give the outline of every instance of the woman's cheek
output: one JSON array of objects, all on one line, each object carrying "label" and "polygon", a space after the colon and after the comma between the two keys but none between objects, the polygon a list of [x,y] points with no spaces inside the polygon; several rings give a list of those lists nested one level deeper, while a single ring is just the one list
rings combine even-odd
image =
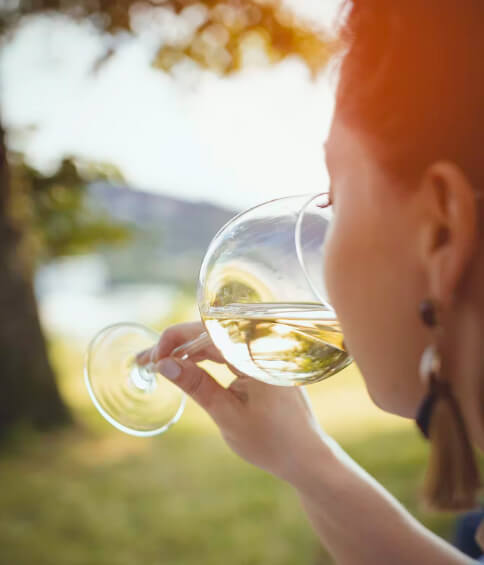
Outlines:
[{"label": "woman's cheek", "polygon": [[323,268],[324,280],[330,304],[336,309],[335,300],[337,296],[336,290],[338,285],[338,275],[339,269],[336,260],[337,240],[335,239],[334,228],[334,221],[330,227],[325,237],[323,257]]},{"label": "woman's cheek", "polygon": [[324,266],[325,282],[327,289],[330,304],[334,307],[339,318],[343,317],[348,305],[352,300],[351,296],[352,292],[352,285],[348,283],[352,278],[352,269],[355,263],[352,261],[351,240],[351,226],[345,228],[344,223],[340,221],[335,217],[330,227],[325,244],[324,255]]},{"label": "woman's cheek", "polygon": [[336,218],[330,229],[326,243],[324,257],[325,279],[329,300],[335,311],[345,336],[345,341],[350,351],[355,354],[368,348],[368,340],[373,333],[368,310],[372,300],[371,296],[376,286],[372,278],[375,267],[372,263],[371,253],[367,253],[371,246],[365,235],[364,227],[352,218],[346,223],[344,218]]}]

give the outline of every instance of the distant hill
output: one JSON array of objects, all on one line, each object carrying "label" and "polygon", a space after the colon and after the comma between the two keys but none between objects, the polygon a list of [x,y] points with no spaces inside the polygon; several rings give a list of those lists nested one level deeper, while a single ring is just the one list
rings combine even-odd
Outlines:
[{"label": "distant hill", "polygon": [[133,240],[121,248],[108,248],[103,251],[109,270],[112,283],[130,282],[175,283],[193,287],[196,283],[201,262],[209,243],[218,230],[238,212],[204,202],[193,202],[166,196],[103,183],[93,183],[89,188],[88,204],[97,209],[103,209],[113,218],[129,225],[133,231]]}]

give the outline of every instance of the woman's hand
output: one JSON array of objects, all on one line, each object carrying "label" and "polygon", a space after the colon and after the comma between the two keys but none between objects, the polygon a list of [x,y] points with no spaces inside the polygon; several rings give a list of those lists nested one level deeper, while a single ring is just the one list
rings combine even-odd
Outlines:
[{"label": "woman's hand", "polygon": [[140,363],[155,362],[159,371],[172,380],[200,404],[213,418],[229,446],[237,453],[248,461],[291,483],[297,490],[316,532],[337,563],[344,564],[373,565],[377,563],[391,563],[397,565],[412,563],[462,565],[469,562],[463,555],[426,529],[404,510],[374,479],[369,476],[320,430],[303,389],[272,386],[257,381],[239,373],[231,368],[238,377],[228,389],[224,388],[195,363],[207,359],[222,363],[223,359],[212,344],[190,360],[182,361],[169,357],[174,348],[197,337],[203,330],[202,323],[188,323],[174,326],[165,331],[156,347],[139,356]]},{"label": "woman's hand", "polygon": [[159,372],[179,386],[209,413],[219,428],[227,444],[238,454],[249,462],[286,480],[296,482],[300,463],[308,459],[313,450],[322,446],[322,433],[315,418],[305,391],[301,388],[278,387],[259,382],[246,376],[229,366],[237,377],[228,389],[221,386],[205,371],[196,364],[204,359],[221,363],[225,362],[217,349],[212,344],[188,360],[182,361],[169,356],[173,349],[198,336],[204,329],[201,322],[173,325],[163,333],[157,345],[140,356],[139,363],[155,362]]}]

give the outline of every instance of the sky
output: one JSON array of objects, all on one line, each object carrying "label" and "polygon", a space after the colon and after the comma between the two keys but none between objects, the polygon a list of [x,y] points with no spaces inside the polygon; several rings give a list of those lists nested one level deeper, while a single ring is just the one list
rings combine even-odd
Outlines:
[{"label": "sky", "polygon": [[[0,62],[2,116],[7,126],[23,133],[12,139],[12,144],[21,147],[32,164],[45,171],[54,166],[62,156],[71,154],[90,160],[112,163],[119,168],[129,184],[138,188],[193,200],[204,200],[233,208],[244,208],[268,199],[291,194],[325,191],[328,181],[323,159],[322,144],[326,137],[333,109],[332,86],[326,75],[312,82],[308,70],[301,61],[291,59],[274,66],[251,66],[236,75],[222,79],[187,62],[170,75],[149,67],[153,51],[153,30],[139,21],[135,38],[119,36],[116,40],[116,53],[95,76],[92,72],[93,64],[105,48],[105,40],[87,23],[79,26],[63,17],[51,18],[40,17],[29,21],[19,29],[14,41],[4,47]],[[329,26],[338,6],[338,0],[298,0],[296,9],[304,17]],[[171,34],[177,22],[170,22],[168,29]]]}]

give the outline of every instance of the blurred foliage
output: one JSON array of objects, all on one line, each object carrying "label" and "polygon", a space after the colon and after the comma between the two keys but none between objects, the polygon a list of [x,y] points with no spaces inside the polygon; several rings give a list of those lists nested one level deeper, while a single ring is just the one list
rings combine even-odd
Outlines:
[{"label": "blurred foliage", "polygon": [[183,37],[175,37],[171,44],[161,46],[154,61],[154,65],[166,70],[185,57],[189,57],[203,66],[227,73],[241,69],[245,58],[251,50],[263,50],[270,62],[276,62],[290,55],[296,55],[302,58],[314,73],[324,66],[330,53],[330,43],[324,34],[305,25],[279,3],[273,2],[242,1],[222,2],[209,1],[197,4],[175,0],[169,3],[177,14],[192,11],[191,19],[202,22],[193,37],[189,40]]},{"label": "blurred foliage", "polygon": [[[331,43],[327,33],[314,27],[314,23],[303,21],[276,0],[155,0],[151,1],[113,0],[11,0],[0,3],[0,30],[14,29],[23,16],[46,11],[58,11],[77,19],[88,18],[99,28],[114,34],[120,31],[132,32],[137,22],[153,31],[155,35],[161,26],[169,26],[172,33],[159,33],[159,45],[152,64],[166,71],[185,58],[191,59],[204,66],[226,74],[243,67],[244,57],[248,51],[262,47],[271,63],[292,55],[301,56],[314,74],[325,65],[331,52]],[[102,60],[108,58],[113,52],[112,48],[108,48]]]},{"label": "blurred foliage", "polygon": [[[148,31],[153,39],[155,46],[152,64],[163,71],[168,72],[179,63],[187,60],[222,74],[227,74],[240,69],[251,57],[263,57],[271,64],[291,55],[301,57],[314,74],[325,65],[332,51],[332,43],[326,33],[299,19],[277,0],[160,0],[146,1],[116,0],[0,0],[0,30],[5,40],[14,37],[16,27],[25,17],[41,13],[58,12],[79,20],[88,19],[100,30],[112,34]],[[13,209],[17,222],[28,233],[20,249],[32,259],[37,258],[42,260],[87,251],[100,242],[115,243],[125,241],[127,233],[123,226],[112,223],[105,217],[87,210],[84,204],[85,185],[74,162],[67,158],[52,177],[45,177],[28,166],[17,155],[12,167]],[[92,72],[98,72],[115,51],[112,42],[106,42],[106,52],[93,64]]]},{"label": "blurred foliage", "polygon": [[40,262],[60,257],[88,252],[102,244],[115,245],[124,243],[130,238],[131,232],[129,226],[115,221],[104,211],[98,211],[88,204],[88,188],[90,180],[102,178],[109,179],[119,179],[119,173],[110,166],[95,164],[79,164],[70,159],[64,159],[57,170],[51,175],[44,175],[28,166],[18,154],[10,158],[10,169],[12,188],[12,196],[10,204],[12,216],[23,232],[21,250],[27,263],[33,267]]},{"label": "blurred foliage", "polygon": [[[182,61],[190,60],[206,68],[225,74],[238,70],[253,53],[262,54],[271,63],[292,55],[301,57],[314,74],[325,65],[331,53],[331,42],[327,33],[298,18],[278,0],[159,0],[147,1],[117,0],[0,0],[0,30],[6,39],[14,37],[16,27],[24,17],[47,12],[59,12],[78,20],[88,19],[100,30],[113,34],[120,32],[133,34],[141,30],[148,30],[155,43],[153,66],[167,72]],[[84,185],[73,162],[66,158],[54,176],[47,178],[28,167],[17,158],[12,171],[14,202],[14,212],[30,233],[24,251],[42,259],[87,251],[100,241],[113,242],[123,241],[126,234],[121,225],[113,225],[104,217],[89,216],[83,203]],[[108,41],[106,51],[92,67],[96,73],[115,51]]]}]

